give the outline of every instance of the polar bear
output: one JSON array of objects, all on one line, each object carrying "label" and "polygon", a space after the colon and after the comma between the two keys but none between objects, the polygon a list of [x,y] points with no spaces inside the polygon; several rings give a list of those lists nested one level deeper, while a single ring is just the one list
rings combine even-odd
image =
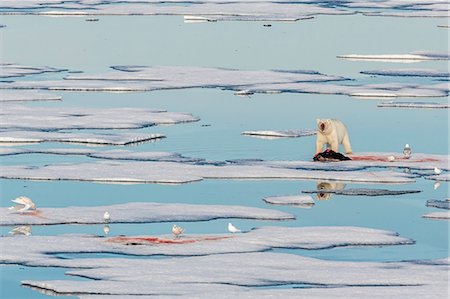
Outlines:
[{"label": "polar bear", "polygon": [[346,154],[352,154],[352,151],[347,130],[346,126],[339,120],[335,119],[317,119],[317,125],[318,129],[317,133],[316,150],[316,155],[323,151],[323,145],[326,144],[327,148],[331,148],[334,152],[338,152],[339,144],[343,144]]}]

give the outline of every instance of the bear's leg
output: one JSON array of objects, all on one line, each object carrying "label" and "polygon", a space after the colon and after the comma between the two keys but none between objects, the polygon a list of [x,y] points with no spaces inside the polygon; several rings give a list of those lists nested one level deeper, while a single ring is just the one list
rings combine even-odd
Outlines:
[{"label": "bear's leg", "polygon": [[335,141],[333,141],[330,145],[331,150],[332,150],[337,153],[339,149],[339,144],[337,140]]},{"label": "bear's leg", "polygon": [[322,152],[323,145],[324,143],[320,141],[317,141],[316,144],[316,153],[314,154],[318,155],[317,154]]},{"label": "bear's leg", "polygon": [[346,134],[343,139],[342,143],[344,147],[346,155],[347,154],[352,154],[352,151],[349,139],[348,134]]}]

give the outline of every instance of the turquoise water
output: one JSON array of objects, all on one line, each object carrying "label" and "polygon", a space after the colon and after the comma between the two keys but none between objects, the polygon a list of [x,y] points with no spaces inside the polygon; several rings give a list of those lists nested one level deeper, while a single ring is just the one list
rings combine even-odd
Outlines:
[{"label": "turquoise water", "polygon": [[[0,30],[2,63],[16,63],[33,66],[48,66],[94,73],[108,71],[111,65],[183,65],[225,67],[241,69],[312,69],[328,74],[350,77],[366,83],[389,82],[432,82],[431,79],[405,78],[377,78],[361,75],[359,71],[392,67],[448,69],[447,62],[423,62],[411,64],[393,64],[378,62],[355,62],[336,59],[339,54],[405,54],[416,50],[447,51],[448,31],[437,27],[443,21],[438,19],[379,18],[354,16],[323,16],[302,22],[274,23],[269,29],[260,22],[228,22],[185,24],[181,17],[100,17],[100,22],[87,22],[81,17],[0,16],[0,23],[8,26]],[[94,108],[127,107],[157,108],[188,112],[201,118],[201,122],[148,128],[139,131],[165,134],[168,138],[161,141],[120,148],[135,151],[170,151],[193,157],[217,161],[231,159],[258,158],[270,160],[310,160],[314,151],[315,137],[274,140],[264,140],[242,136],[241,131],[314,128],[316,118],[340,118],[348,125],[354,152],[381,151],[399,153],[408,142],[416,153],[448,154],[448,110],[382,109],[376,107],[378,101],[355,99],[346,96],[299,94],[256,94],[248,98],[235,97],[232,92],[215,89],[188,89],[163,91],[126,93],[56,92],[64,97],[62,102],[32,103],[26,105],[56,107],[90,107]],[[330,201],[317,201],[312,209],[272,206],[263,202],[261,198],[268,196],[300,194],[302,190],[315,189],[316,181],[250,180],[212,180],[180,185],[113,185],[84,182],[41,182],[18,180],[1,180],[1,206],[10,206],[9,200],[23,194],[30,197],[42,207],[91,206],[141,201],[176,203],[240,205],[278,209],[294,214],[297,219],[293,221],[232,220],[234,224],[244,230],[267,225],[298,226],[358,226],[391,230],[416,241],[414,245],[358,248],[340,248],[324,250],[275,250],[332,260],[383,261],[444,258],[449,254],[449,229],[447,221],[425,220],[421,215],[436,210],[425,206],[427,199],[440,199],[449,196],[448,183],[442,183],[438,190],[433,190],[433,181],[418,179],[414,185],[378,185],[348,184],[347,188],[417,189],[423,192],[412,195],[371,197],[333,195]],[[30,279],[64,279],[65,269],[1,266],[2,298],[44,298],[48,296],[20,286],[20,281]],[[0,157],[3,165],[43,165],[51,163],[95,161],[83,156],[62,156],[34,154]],[[111,224],[110,236],[170,233],[171,223],[151,223],[147,224]],[[56,235],[66,233],[85,233],[103,235],[103,225],[33,226],[33,235]],[[228,219],[180,223],[190,233],[225,233]],[[75,144],[41,143],[22,147],[34,149],[59,148],[86,148]],[[22,80],[62,78],[66,73],[30,77]],[[0,233],[5,236],[12,227],[0,227]],[[445,103],[445,98],[423,99]],[[92,147],[96,150],[107,150],[115,147]],[[68,255],[64,258],[74,258],[78,255]]]}]

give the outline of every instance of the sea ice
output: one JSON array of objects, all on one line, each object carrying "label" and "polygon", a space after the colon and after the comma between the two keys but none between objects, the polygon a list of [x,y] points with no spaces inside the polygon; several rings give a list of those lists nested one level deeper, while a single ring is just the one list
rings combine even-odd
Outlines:
[{"label": "sea ice", "polygon": [[[165,138],[165,135],[154,133],[155,134],[133,133],[112,133],[114,134],[106,133],[77,133],[33,131],[0,131],[0,143],[30,143],[53,142],[58,142],[103,145],[125,145]],[[16,152],[10,151],[9,154],[43,153],[58,154],[74,154],[65,148],[66,153],[62,152],[62,153],[39,151],[37,152],[33,151],[29,152],[25,151]],[[5,155],[5,151],[3,148],[0,155]]]},{"label": "sea ice", "polygon": [[83,108],[75,108],[61,107],[57,108],[39,107],[31,107],[7,104],[2,106],[2,117],[0,121],[0,129],[27,130],[47,131],[54,130],[79,129],[136,129],[161,124],[173,124],[185,122],[194,122],[200,120],[188,113],[169,112],[162,110],[158,110],[134,108],[89,109]]},{"label": "sea ice", "polygon": [[147,183],[185,183],[209,179],[284,179],[350,181],[363,183],[407,183],[414,182],[413,178],[408,174],[391,171],[339,171],[301,170],[277,167],[254,165],[207,165],[166,162],[141,162],[137,161],[119,162],[109,162],[104,161],[95,163],[67,164],[56,164],[37,167],[0,165],[0,177],[12,179],[51,180],[74,180],[104,182]]},{"label": "sea ice", "polygon": [[62,224],[99,224],[104,222],[103,213],[107,210],[111,216],[109,223],[139,223],[162,222],[193,221],[203,221],[224,218],[237,218],[250,219],[273,220],[284,220],[295,219],[292,215],[275,210],[238,206],[208,205],[178,204],[141,202],[137,203],[129,203],[117,205],[88,207],[43,208],[38,208],[35,214],[23,214],[11,212],[8,208],[0,208],[0,226],[9,225],[39,225]]},{"label": "sea ice", "polygon": [[[332,298],[343,291],[348,297],[343,296],[339,298],[372,298],[366,289],[377,294],[379,289],[386,298],[401,296],[403,289],[409,294],[415,294],[408,289],[414,290],[421,295],[428,294],[432,297],[444,293],[447,285],[448,264],[421,264],[417,262],[396,262],[390,263],[331,261],[279,253],[257,252],[155,260],[149,259],[143,260],[103,259],[102,265],[91,269],[79,269],[68,272],[67,274],[93,279],[89,281],[62,280],[56,281],[22,281],[26,285],[68,294],[141,295],[166,295],[170,296],[185,295],[194,297],[199,294],[209,295],[222,292],[221,298],[229,298],[230,291],[234,294],[233,298],[259,298],[257,294],[262,291],[277,296],[279,290],[293,292],[301,299],[304,292],[314,298],[324,298],[319,296],[326,294],[325,298]],[[277,286],[296,286],[305,286],[306,288],[283,289],[275,288]],[[412,298],[423,298],[416,295]],[[351,290],[357,292],[352,295]]]},{"label": "sea ice", "polygon": [[275,138],[292,137],[290,138],[309,136],[316,135],[316,130],[308,129],[304,129],[300,130],[277,130],[255,131],[246,131],[242,132],[242,135],[246,135],[254,137],[277,137]]},{"label": "sea ice", "polygon": [[45,93],[41,92],[24,90],[25,91],[7,90],[0,90],[0,102],[19,102],[21,101],[25,102],[30,101],[60,101],[62,97],[49,93]]},{"label": "sea ice", "polygon": [[338,195],[357,196],[377,196],[400,195],[418,193],[422,191],[416,190],[394,190],[378,189],[356,188],[348,189],[336,190],[331,189],[309,190],[305,190],[301,192],[306,193],[330,193]]},{"label": "sea ice", "polygon": [[49,67],[37,67],[25,66],[13,64],[3,63],[4,64],[0,64],[0,78],[23,77],[29,75],[33,75],[46,73],[51,72],[59,72],[68,71],[65,69],[60,69]]},{"label": "sea ice", "polygon": [[388,102],[382,102],[377,105],[378,107],[387,108],[415,108],[434,109],[446,109],[450,108],[450,104],[442,104],[434,102],[402,102],[390,101]]},{"label": "sea ice", "polygon": [[336,57],[351,60],[374,61],[400,62],[412,62],[432,60],[449,60],[449,54],[447,53],[425,51],[417,52],[413,52],[409,54],[368,54],[370,55],[362,54],[354,54],[340,55]]},{"label": "sea ice", "polygon": [[425,214],[421,217],[432,219],[445,220],[450,220],[450,211],[445,211],[447,212],[433,212]]},{"label": "sea ice", "polygon": [[315,204],[313,198],[310,196],[294,195],[290,195],[292,196],[279,196],[267,197],[263,198],[264,201],[271,204],[278,205],[289,205],[308,208],[314,205]]},{"label": "sea ice", "polygon": [[450,198],[446,198],[448,199],[440,200],[428,200],[426,204],[429,207],[433,207],[442,209],[446,209],[449,210],[450,208]]},{"label": "sea ice", "polygon": [[360,73],[370,75],[391,76],[405,76],[428,77],[449,77],[450,75],[449,71],[444,71],[433,69],[411,69],[407,68],[409,69],[389,69],[379,70],[363,71]]}]

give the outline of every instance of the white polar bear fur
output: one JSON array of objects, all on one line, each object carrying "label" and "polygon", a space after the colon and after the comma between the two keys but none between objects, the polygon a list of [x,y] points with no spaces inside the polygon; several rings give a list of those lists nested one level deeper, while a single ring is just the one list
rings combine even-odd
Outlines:
[{"label": "white polar bear fur", "polygon": [[346,154],[352,154],[352,151],[346,126],[339,120],[335,119],[317,119],[317,126],[318,130],[317,133],[316,150],[316,154],[322,152],[323,146],[325,143],[327,146],[327,148],[331,148],[332,151],[339,152],[339,144],[343,144]]}]

